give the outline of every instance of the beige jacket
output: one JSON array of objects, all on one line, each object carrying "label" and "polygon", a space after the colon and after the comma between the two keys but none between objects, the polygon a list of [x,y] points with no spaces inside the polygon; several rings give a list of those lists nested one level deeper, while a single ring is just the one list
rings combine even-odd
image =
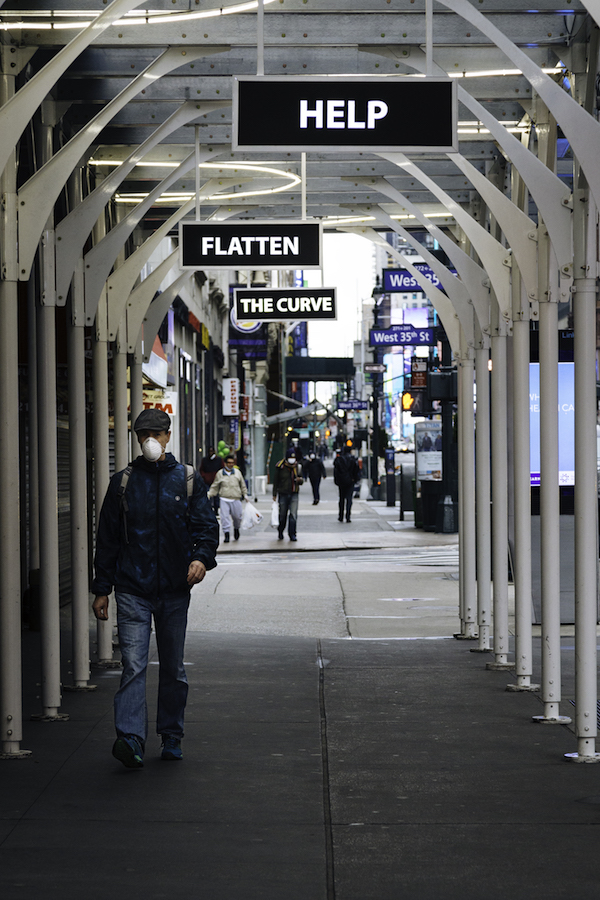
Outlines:
[{"label": "beige jacket", "polygon": [[247,495],[247,487],[241,472],[239,468],[234,467],[231,474],[227,474],[225,469],[219,470],[208,492],[209,498],[216,496],[229,500],[239,500],[244,499]]}]

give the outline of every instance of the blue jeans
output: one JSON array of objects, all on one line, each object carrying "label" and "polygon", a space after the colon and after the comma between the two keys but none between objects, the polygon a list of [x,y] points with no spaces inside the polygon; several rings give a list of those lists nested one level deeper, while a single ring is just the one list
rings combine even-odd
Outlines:
[{"label": "blue jeans", "polygon": [[118,736],[134,734],[145,743],[148,735],[148,715],[146,699],[146,680],[152,619],[154,615],[155,628],[159,659],[159,678],[157,724],[157,734],[170,735],[179,738],[183,737],[184,713],[188,690],[188,684],[183,661],[187,616],[191,596],[187,593],[174,597],[150,600],[127,593],[116,593],[117,620],[123,669],[120,685],[114,700],[115,728]]},{"label": "blue jeans", "polygon": [[298,493],[286,493],[278,495],[279,511],[279,534],[282,535],[285,529],[289,514],[288,534],[291,539],[296,536],[297,515],[299,495]]}]

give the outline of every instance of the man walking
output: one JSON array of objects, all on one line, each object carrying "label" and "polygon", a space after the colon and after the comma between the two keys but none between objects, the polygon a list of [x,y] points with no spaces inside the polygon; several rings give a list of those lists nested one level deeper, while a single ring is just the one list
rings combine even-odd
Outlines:
[{"label": "man walking", "polygon": [[220,503],[220,515],[224,536],[224,542],[229,544],[231,527],[233,521],[234,540],[239,540],[242,515],[242,500],[247,500],[247,487],[241,472],[238,468],[234,467],[234,458],[231,454],[225,458],[225,466],[217,474],[208,493],[209,498],[219,497]]},{"label": "man walking", "polygon": [[315,452],[311,450],[308,460],[304,466],[304,473],[310,481],[313,493],[313,505],[317,505],[320,501],[320,486],[321,478],[326,479],[326,472],[324,464],[321,459],[317,458]]},{"label": "man walking", "polygon": [[338,521],[343,523],[345,510],[346,522],[351,522],[351,511],[354,487],[360,475],[360,471],[356,459],[352,456],[350,447],[346,446],[334,461],[334,482],[338,486],[339,494],[339,512]]},{"label": "man walking", "polygon": [[170,417],[161,410],[146,409],[135,420],[134,431],[143,452],[127,468],[112,477],[100,514],[96,549],[93,610],[98,620],[108,619],[109,595],[114,585],[123,673],[114,702],[116,737],[112,755],[129,768],[141,768],[148,731],[146,696],[146,678],[152,617],[154,621],[159,658],[157,732],[162,738],[161,759],[180,760],[188,686],[183,660],[184,644],[191,587],[203,580],[207,570],[214,568],[218,539],[218,526],[201,478],[192,468],[181,465],[166,449],[170,436]]},{"label": "man walking", "polygon": [[289,516],[288,533],[291,542],[297,541],[297,518],[299,490],[303,480],[299,473],[295,450],[289,450],[286,458],[277,463],[275,470],[273,486],[273,499],[278,500],[279,508],[278,540],[283,540],[285,527]]},{"label": "man walking", "polygon": [[[208,490],[212,484],[217,474],[223,467],[223,460],[220,456],[216,454],[214,447],[209,447],[208,455],[202,458],[200,464],[200,474]],[[219,509],[219,502],[218,497],[214,497],[212,503],[215,514],[217,514]]]}]

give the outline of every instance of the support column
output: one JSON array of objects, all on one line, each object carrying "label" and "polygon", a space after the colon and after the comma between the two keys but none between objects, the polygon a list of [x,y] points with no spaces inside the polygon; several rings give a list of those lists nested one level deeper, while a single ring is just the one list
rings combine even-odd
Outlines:
[{"label": "support column", "polygon": [[577,753],[566,756],[574,762],[599,762],[600,754],[596,752],[597,724],[597,571],[598,549],[596,436],[596,310],[597,294],[595,274],[596,268],[597,211],[577,165],[575,173],[577,187],[574,193],[575,292],[573,302],[575,341],[575,564],[575,718],[577,741]]},{"label": "support column", "polygon": [[[58,517],[58,471],[56,417],[57,390],[56,373],[56,339],[55,236],[52,216],[47,222],[40,246],[39,255],[41,274],[39,304],[37,312],[37,354],[39,502],[40,524],[40,598],[42,681],[41,687],[42,709],[41,715],[33,717],[45,721],[64,721],[69,717],[59,712],[61,704],[59,564]],[[47,120],[51,121],[53,113],[52,104],[42,106],[42,124],[39,130],[42,162],[51,158],[53,129]]]},{"label": "support column", "polygon": [[540,419],[540,531],[541,553],[542,663],[541,690],[544,707],[544,715],[531,718],[534,722],[546,724],[568,724],[572,719],[560,715],[559,708],[561,697],[560,620],[560,507],[558,441],[558,305],[549,284],[550,245],[547,232],[541,221],[538,227],[539,297],[540,304],[539,325]]},{"label": "support column", "polygon": [[119,327],[117,338],[113,345],[113,387],[114,409],[114,437],[115,471],[120,471],[128,465],[129,461],[128,407],[127,386],[127,345],[125,333],[125,323]]},{"label": "support column", "polygon": [[530,322],[528,316],[514,318],[513,325],[513,415],[514,479],[514,575],[515,597],[515,668],[518,682],[506,685],[508,691],[539,691],[539,685],[530,683],[533,670],[532,645],[532,577],[531,554],[531,501],[530,478],[530,409],[529,388]]},{"label": "support column", "polygon": [[463,618],[462,637],[468,639],[477,638],[476,629],[477,601],[476,592],[476,556],[475,491],[474,423],[473,364],[472,350],[465,347],[462,357],[459,362],[461,373],[458,401],[461,412],[459,426],[459,450],[461,461],[461,508],[462,540],[461,555],[463,574],[463,596],[462,611]]},{"label": "support column", "polygon": [[139,451],[133,430],[133,424],[143,409],[143,384],[142,361],[143,357],[142,348],[142,338],[140,333],[130,363],[130,417],[132,425],[131,436],[131,459],[137,456]]},{"label": "support column", "polygon": [[494,662],[487,663],[486,668],[494,670],[509,669],[513,667],[508,660],[509,644],[508,621],[508,469],[507,446],[507,349],[506,325],[500,320],[497,303],[493,302],[492,309],[494,318],[491,342],[492,358],[491,401],[492,419],[491,423],[492,459],[492,555],[493,577],[493,642]]},{"label": "support column", "polygon": [[472,652],[489,652],[492,619],[491,564],[491,513],[490,498],[491,486],[490,463],[490,398],[489,347],[484,346],[476,348],[476,371],[477,400],[476,411],[476,508],[477,530],[477,593],[479,640],[478,647]]}]

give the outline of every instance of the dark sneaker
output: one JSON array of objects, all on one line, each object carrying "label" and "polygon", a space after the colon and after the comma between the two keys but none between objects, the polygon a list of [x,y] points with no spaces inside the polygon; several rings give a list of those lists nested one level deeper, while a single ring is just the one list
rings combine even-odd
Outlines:
[{"label": "dark sneaker", "polygon": [[224,535],[224,543],[229,543],[230,541],[230,535],[227,531]]},{"label": "dark sneaker", "polygon": [[235,541],[239,540],[240,534],[240,532],[238,528],[234,528],[234,539]]},{"label": "dark sneaker", "polygon": [[112,755],[121,762],[125,767],[132,768],[143,768],[143,748],[139,739],[134,735],[117,737],[112,749]]},{"label": "dark sneaker", "polygon": [[179,738],[167,735],[163,735],[161,754],[161,760],[182,760],[181,742]]}]

